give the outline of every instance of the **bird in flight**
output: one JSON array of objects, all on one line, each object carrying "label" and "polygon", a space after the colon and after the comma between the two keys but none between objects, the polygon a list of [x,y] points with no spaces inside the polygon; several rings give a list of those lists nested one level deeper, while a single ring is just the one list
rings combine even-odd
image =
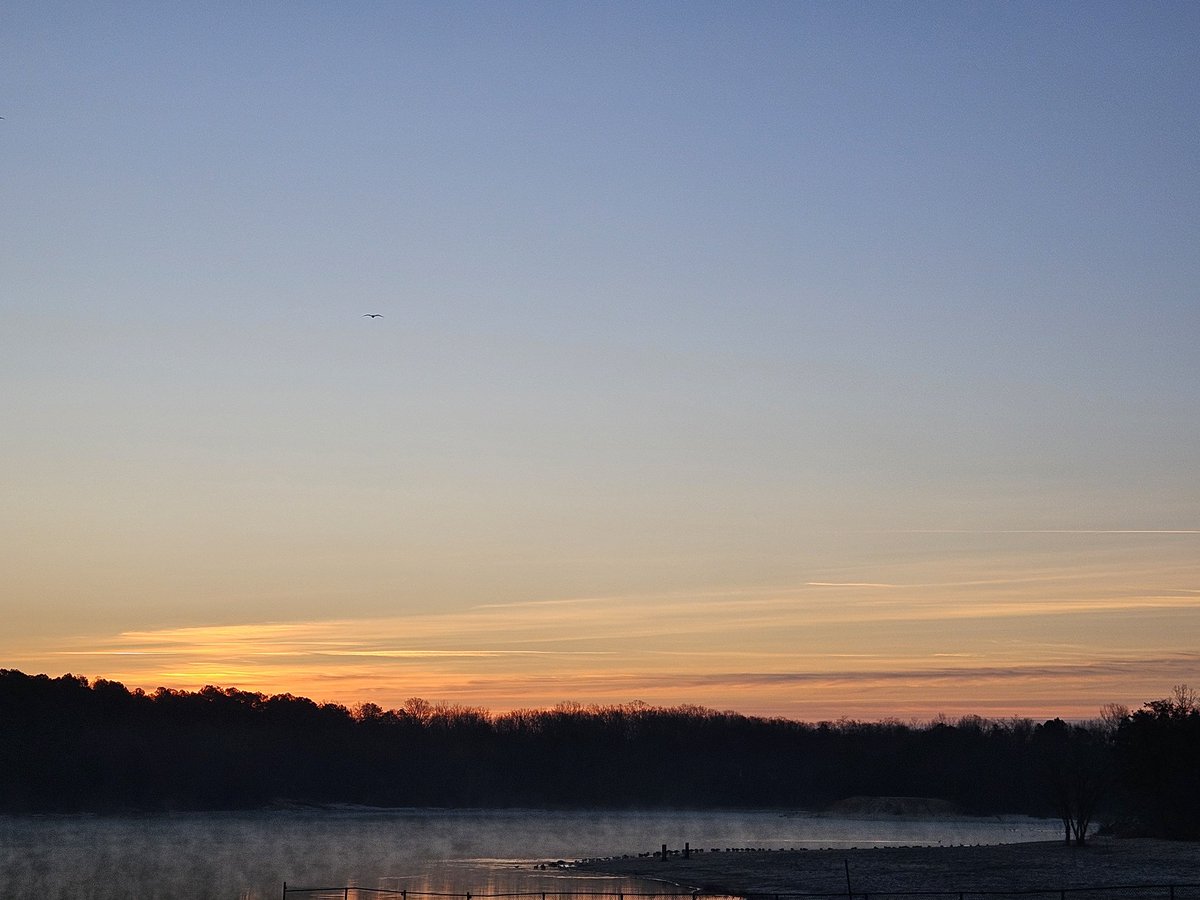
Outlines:
[{"label": "bird in flight", "polygon": [[365,314],[361,317],[369,317],[373,318],[382,317],[384,316],[381,314]]}]

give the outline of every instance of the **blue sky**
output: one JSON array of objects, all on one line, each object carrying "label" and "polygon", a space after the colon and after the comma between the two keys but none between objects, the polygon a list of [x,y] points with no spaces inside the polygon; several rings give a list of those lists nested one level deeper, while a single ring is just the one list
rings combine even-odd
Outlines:
[{"label": "blue sky", "polygon": [[[892,704],[913,715],[978,705],[1024,712],[1162,697],[1196,665],[1200,579],[1200,350],[1200,10],[1193,4],[710,3],[192,4],[9,3],[0,37],[0,407],[5,488],[1,666],[121,677],[149,686],[210,681],[399,703],[406,691],[502,707],[556,699],[529,692],[568,671],[558,657],[533,674],[503,653],[468,668],[394,670],[368,653],[352,679],[328,657],[289,660],[290,670],[188,644],[168,666],[132,667],[147,633],[210,637],[224,629],[334,629],[342,642],[387,633],[389,651],[420,656],[453,621],[499,605],[596,603],[627,624],[643,609],[661,649],[682,640],[664,611],[687,597],[725,597],[685,662],[625,657],[638,635],[613,623],[585,671],[616,680],[607,694],[564,680],[565,699],[688,701],[805,716],[844,709],[886,715],[831,682],[822,693],[713,687],[855,672],[896,679],[928,663],[940,640],[968,674],[1037,662],[1042,682],[918,684]],[[894,658],[861,627],[879,588],[848,588],[837,637],[808,633],[824,606],[800,588],[824,582],[905,585],[903,604],[943,603]],[[768,593],[789,612],[776,622],[794,658],[755,631],[713,672],[744,595]],[[1048,617],[1027,620],[980,585],[1007,579],[1023,604],[1063,604],[1057,656],[1036,650]],[[1056,682],[1047,665],[1121,668],[1121,655],[1175,662],[1113,681]],[[819,651],[859,634],[871,665],[850,667]],[[566,640],[522,620],[520,645]]]}]

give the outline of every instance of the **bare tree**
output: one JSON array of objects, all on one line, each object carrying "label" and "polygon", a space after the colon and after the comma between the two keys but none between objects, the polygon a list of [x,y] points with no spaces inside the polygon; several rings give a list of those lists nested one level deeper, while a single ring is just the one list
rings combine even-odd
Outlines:
[{"label": "bare tree", "polygon": [[1039,728],[1039,739],[1047,781],[1056,810],[1063,824],[1066,844],[1085,845],[1099,803],[1111,783],[1111,735],[1101,723],[1069,724],[1055,718]]}]

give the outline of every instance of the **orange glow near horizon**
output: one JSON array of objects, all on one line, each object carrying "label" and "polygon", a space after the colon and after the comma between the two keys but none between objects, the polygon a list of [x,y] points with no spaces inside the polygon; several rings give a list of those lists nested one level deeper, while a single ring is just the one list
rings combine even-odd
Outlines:
[{"label": "orange glow near horizon", "polygon": [[[893,718],[926,720],[940,714],[1089,718],[1110,701],[1135,707],[1169,693],[1173,684],[1195,682],[1198,592],[1169,567],[1166,578],[1138,576],[1140,590],[1107,569],[1050,569],[1008,577],[955,577],[944,580],[815,580],[783,587],[482,604],[456,611],[384,617],[265,622],[152,629],[80,637],[25,657],[37,670],[81,672],[152,690],[158,686],[194,690],[209,684],[272,693],[290,693],[352,706],[365,701],[398,708],[410,697],[486,708],[494,712],[572,702],[603,705],[639,700],[661,706],[688,704],[804,720]],[[1178,636],[1175,646],[1162,646],[1163,633]]]}]

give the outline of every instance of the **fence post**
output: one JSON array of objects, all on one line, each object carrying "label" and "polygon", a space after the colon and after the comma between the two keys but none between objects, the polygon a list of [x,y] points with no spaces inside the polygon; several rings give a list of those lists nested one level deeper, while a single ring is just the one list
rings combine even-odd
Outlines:
[{"label": "fence post", "polygon": [[284,899],[285,900],[288,892],[286,880],[283,883],[283,893],[282,895]]}]

